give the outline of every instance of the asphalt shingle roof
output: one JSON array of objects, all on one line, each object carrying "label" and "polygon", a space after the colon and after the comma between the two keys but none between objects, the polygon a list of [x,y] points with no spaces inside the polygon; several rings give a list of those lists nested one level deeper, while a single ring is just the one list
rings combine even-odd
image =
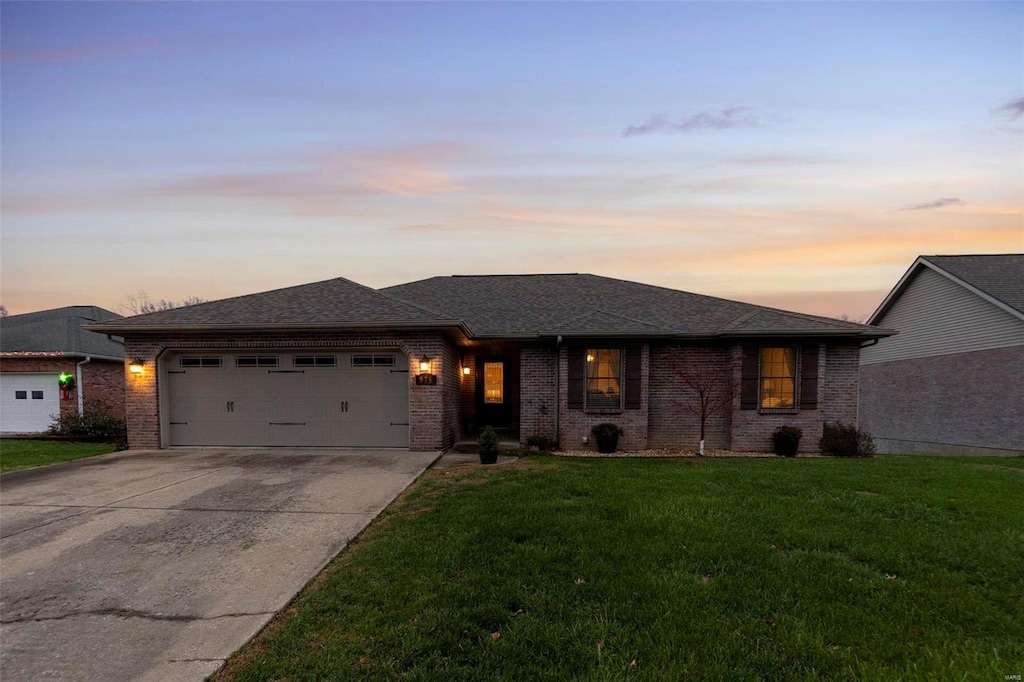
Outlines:
[{"label": "asphalt shingle roof", "polygon": [[73,355],[124,358],[123,344],[108,339],[106,335],[82,329],[87,324],[112,321],[121,318],[117,314],[96,306],[71,306],[62,308],[10,316],[0,319],[0,353],[61,353]]},{"label": "asphalt shingle roof", "polygon": [[444,311],[447,316],[465,321],[474,335],[494,337],[556,333],[684,335],[702,336],[767,332],[877,334],[880,330],[860,324],[791,312],[634,282],[586,274],[550,274],[546,275],[497,275],[437,277],[382,289],[389,295]]},{"label": "asphalt shingle roof", "polygon": [[343,278],[335,279],[209,302],[126,318],[118,321],[108,327],[143,330],[147,328],[198,327],[320,326],[424,324],[445,322],[443,318],[416,304],[404,302],[365,286]]},{"label": "asphalt shingle roof", "polygon": [[1001,254],[999,255],[958,255],[922,256],[923,259],[937,266],[948,273],[1024,314],[1024,254]]},{"label": "asphalt shingle roof", "polygon": [[341,278],[142,315],[95,327],[104,330],[134,331],[184,329],[333,326],[463,326],[472,336],[497,338],[566,335],[702,336],[786,333],[885,336],[885,331],[864,325],[774,309],[655,286],[587,274],[545,274],[436,277],[377,290]]}]

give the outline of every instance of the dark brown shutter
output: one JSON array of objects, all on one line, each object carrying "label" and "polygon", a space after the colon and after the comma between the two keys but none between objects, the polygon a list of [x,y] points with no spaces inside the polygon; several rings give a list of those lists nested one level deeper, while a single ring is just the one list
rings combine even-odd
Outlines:
[{"label": "dark brown shutter", "polygon": [[759,360],[759,346],[752,344],[743,344],[742,349],[743,356],[742,365],[740,400],[740,409],[745,410],[752,410],[758,408]]},{"label": "dark brown shutter", "polygon": [[800,379],[800,409],[817,409],[818,376],[818,365],[819,349],[818,344],[804,344],[801,348]]},{"label": "dark brown shutter", "polygon": [[626,409],[641,409],[641,384],[642,378],[641,366],[642,350],[640,346],[633,345],[625,347],[624,400]]},{"label": "dark brown shutter", "polygon": [[568,356],[567,405],[569,409],[583,409],[585,402],[586,364],[586,349],[582,347],[573,347],[568,347]]}]

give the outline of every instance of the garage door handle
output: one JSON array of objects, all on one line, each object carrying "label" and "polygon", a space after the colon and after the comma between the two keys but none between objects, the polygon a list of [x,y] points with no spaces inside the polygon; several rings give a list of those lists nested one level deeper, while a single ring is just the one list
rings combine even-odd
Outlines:
[{"label": "garage door handle", "polygon": [[228,401],[226,405],[227,411],[230,412],[234,412],[234,402],[232,401]]},{"label": "garage door handle", "polygon": [[390,425],[393,426],[400,425],[407,426],[410,424],[408,423],[400,423],[390,422]]},{"label": "garage door handle", "polygon": [[340,403],[341,409],[341,411],[347,413],[349,410],[349,405],[348,401],[343,401]]}]

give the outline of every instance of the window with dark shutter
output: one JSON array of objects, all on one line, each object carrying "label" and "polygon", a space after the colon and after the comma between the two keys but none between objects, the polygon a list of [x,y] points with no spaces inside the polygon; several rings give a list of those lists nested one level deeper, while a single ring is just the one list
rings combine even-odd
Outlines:
[{"label": "window with dark shutter", "polygon": [[641,346],[626,346],[625,353],[624,392],[624,405],[626,409],[641,409],[641,365],[642,351]]},{"label": "window with dark shutter", "polygon": [[585,401],[586,367],[586,353],[584,347],[568,347],[568,356],[567,405],[569,409],[583,409]]},{"label": "window with dark shutter", "polygon": [[741,347],[743,356],[742,363],[740,406],[742,410],[753,410],[758,408],[759,378],[759,359],[760,353],[758,345],[746,344]]},{"label": "window with dark shutter", "polygon": [[818,365],[819,349],[818,344],[804,344],[801,348],[800,379],[800,399],[799,403],[800,409],[817,409],[818,376]]}]

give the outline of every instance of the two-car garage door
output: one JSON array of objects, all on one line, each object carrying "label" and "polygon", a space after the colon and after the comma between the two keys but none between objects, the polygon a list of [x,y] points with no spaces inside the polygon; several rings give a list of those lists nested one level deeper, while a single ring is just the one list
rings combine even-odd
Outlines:
[{"label": "two-car garage door", "polygon": [[409,446],[408,358],[398,350],[376,350],[359,352],[257,350],[240,352],[176,352],[162,361],[166,387],[163,396],[170,446],[282,446],[307,447],[326,446],[403,447]]}]

